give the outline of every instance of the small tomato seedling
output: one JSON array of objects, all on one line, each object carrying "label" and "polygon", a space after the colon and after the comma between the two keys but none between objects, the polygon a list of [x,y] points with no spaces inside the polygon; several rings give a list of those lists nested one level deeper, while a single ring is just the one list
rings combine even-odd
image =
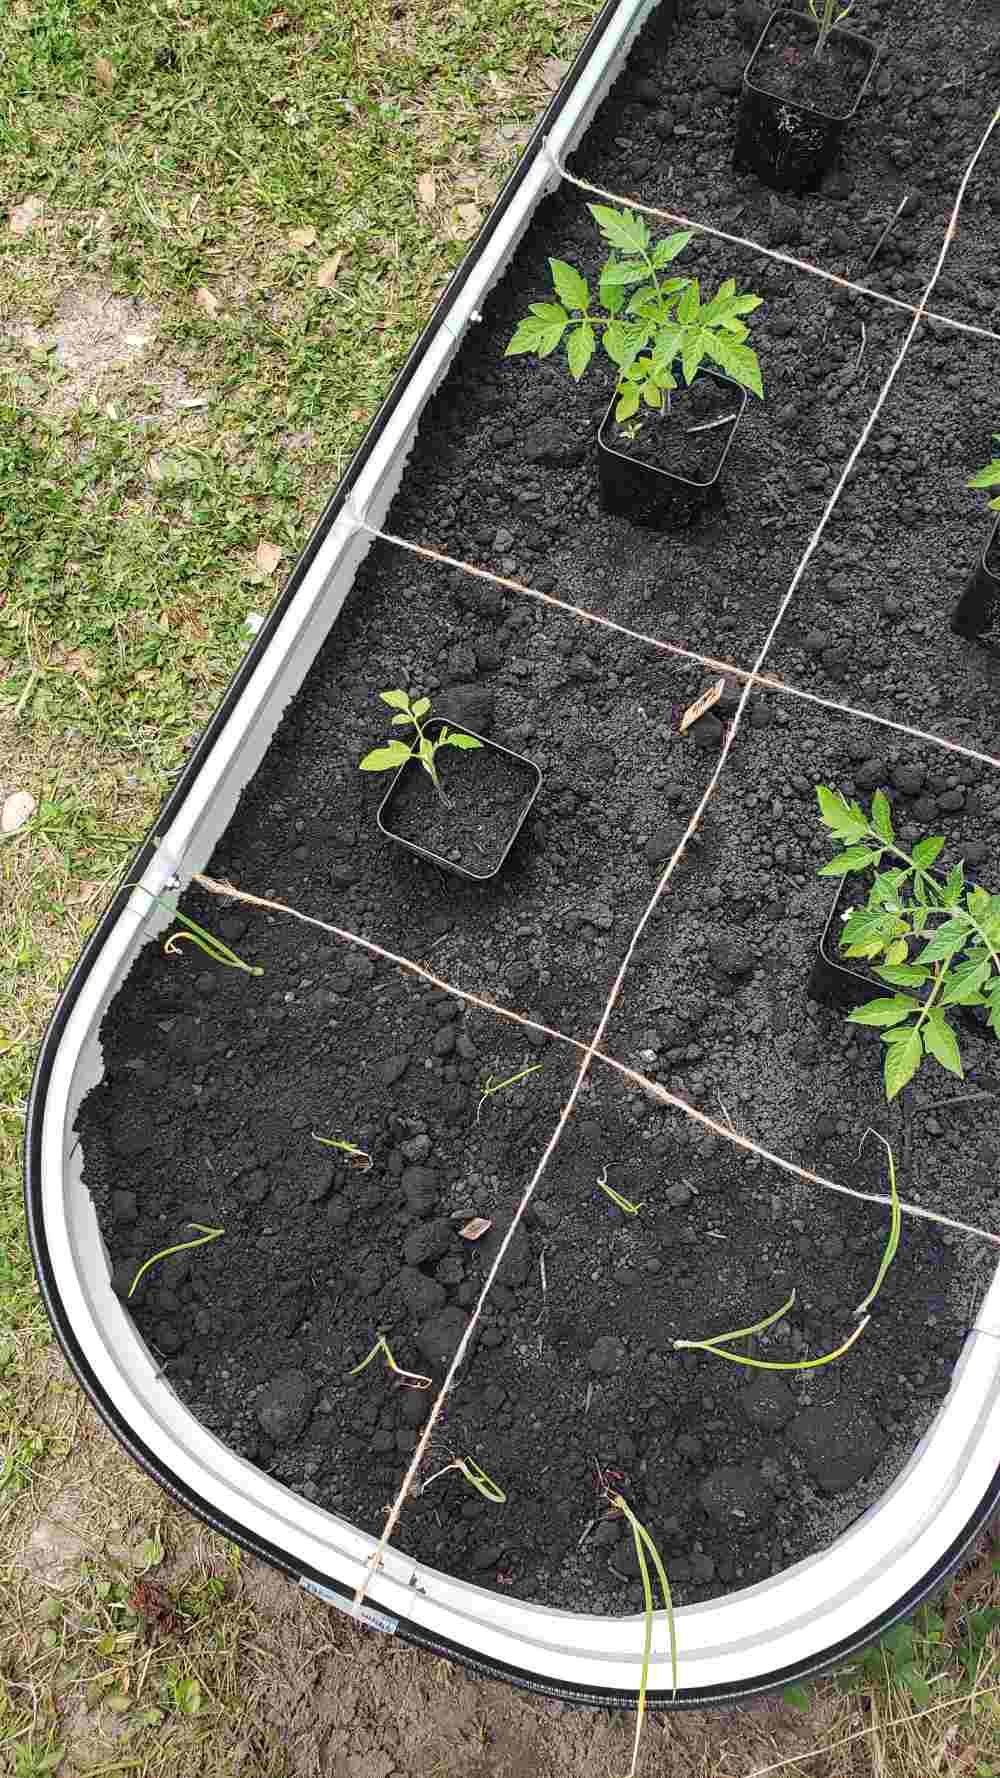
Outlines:
[{"label": "small tomato seedling", "polygon": [[451,730],[445,724],[433,739],[425,733],[424,723],[431,710],[430,698],[424,697],[411,704],[408,692],[399,689],[379,692],[381,700],[397,712],[392,719],[392,726],[410,726],[416,730],[416,738],[410,745],[401,739],[394,739],[384,746],[370,751],[360,762],[360,770],[375,772],[394,770],[411,758],[417,758],[430,777],[440,800],[449,809],[454,805],[443,790],[435,762],[435,756],[441,747],[448,746],[461,750],[473,750],[482,747],[478,739],[461,731]]},{"label": "small tomato seedling", "polygon": [[612,252],[600,276],[598,299],[604,314],[592,313],[590,285],[574,267],[558,258],[549,260],[557,301],[532,304],[507,345],[505,356],[532,354],[545,358],[565,340],[568,369],[577,382],[583,376],[601,339],[604,350],[618,370],[616,421],[628,422],[642,407],[670,411],[669,393],[678,387],[674,371],[678,364],[686,386],[692,383],[705,360],[711,360],[738,384],[763,397],[759,360],[746,342],[749,330],[743,318],[761,305],[762,297],[737,291],[735,279],[727,279],[711,299],[703,303],[697,278],[660,276],[689,243],[693,232],[683,230],[653,244],[645,219],[631,211],[590,204],[591,212]]}]

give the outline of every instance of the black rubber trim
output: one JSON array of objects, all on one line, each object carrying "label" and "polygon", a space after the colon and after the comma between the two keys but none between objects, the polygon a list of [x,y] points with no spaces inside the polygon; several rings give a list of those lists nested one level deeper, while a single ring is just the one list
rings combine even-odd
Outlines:
[{"label": "black rubber trim", "polygon": [[[52,1066],[69,1014],[131,891],[121,888],[86,943],[63,988],[43,1038],[35,1066],[27,1110],[24,1158],[24,1192],[28,1235],[42,1299],[64,1355],[95,1410],[128,1454],[174,1501],[218,1533],[299,1583],[307,1579],[349,1603],[350,1591],[331,1577],[293,1562],[284,1550],[222,1513],[184,1483],[131,1430],[85,1358],[61,1300],[41,1215],[41,1133]],[[133,857],[124,877],[129,883],[144,870],[156,849],[155,833],[174,819],[220,736],[234,706],[356,482],[453,299],[462,290],[483,246],[497,227],[617,9],[619,0],[606,0],[561,87],[550,102],[470,250],[449,281],[309,539],[269,617],[246,654],[147,837]],[[649,1692],[649,1707],[681,1709],[745,1700],[816,1675],[868,1644],[909,1614],[951,1574],[1000,1505],[1000,1466],[989,1489],[957,1539],[933,1567],[893,1606],[856,1633],[811,1659],[768,1674],[746,1685]],[[613,1692],[597,1687],[570,1687],[515,1666],[488,1660],[455,1641],[433,1637],[421,1626],[401,1617],[396,1631],[404,1641],[458,1662],[476,1675],[503,1680],[537,1694],[591,1707],[634,1708],[637,1694]],[[661,0],[661,14],[669,18],[677,0]],[[390,1613],[374,1596],[372,1606]]]}]

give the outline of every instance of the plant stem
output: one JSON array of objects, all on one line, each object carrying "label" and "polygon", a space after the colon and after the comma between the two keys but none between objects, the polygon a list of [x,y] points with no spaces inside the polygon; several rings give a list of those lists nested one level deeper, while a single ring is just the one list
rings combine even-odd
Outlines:
[{"label": "plant stem", "polygon": [[411,708],[411,713],[416,729],[421,750],[425,745],[431,750],[429,758],[421,751],[420,756],[421,763],[431,779],[439,799],[443,806],[450,811],[454,808],[454,803],[445,793],[442,786],[433,761],[434,744],[426,741],[421,719],[413,713]]}]

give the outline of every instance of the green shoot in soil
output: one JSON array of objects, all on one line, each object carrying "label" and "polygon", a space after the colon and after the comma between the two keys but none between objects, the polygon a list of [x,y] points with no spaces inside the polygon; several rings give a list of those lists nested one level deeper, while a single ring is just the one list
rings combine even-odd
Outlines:
[{"label": "green shoot in soil", "polygon": [[[962,862],[955,865],[942,883],[931,869],[945,842],[942,836],[924,837],[908,853],[897,844],[888,799],[881,790],[874,794],[870,818],[859,805],[827,786],[816,786],[821,819],[845,850],[820,869],[819,875],[836,876],[873,869],[877,872],[865,905],[849,913],[839,941],[845,956],[864,960],[874,974],[893,987],[928,992],[904,992],[873,1000],[847,1014],[851,1022],[880,1028],[886,1051],[884,1069],[886,1097],[891,1101],[911,1079],[926,1056],[932,1056],[952,1074],[965,1077],[958,1044],[946,1010],[955,1006],[989,1008],[989,1027],[1000,1036],[1000,896],[965,882]],[[902,862],[887,871],[877,870],[885,854]]]},{"label": "green shoot in soil", "polygon": [[624,1515],[631,1528],[643,1586],[645,1610],[645,1629],[643,1655],[632,1756],[628,1778],[633,1778],[636,1770],[644,1719],[653,1630],[654,1602],[647,1555],[651,1558],[656,1569],[667,1618],[670,1643],[673,1695],[676,1696],[678,1680],[676,1632],[671,1591],[663,1562],[653,1540],[622,1495],[608,1487],[605,1492],[610,1505]]},{"label": "green shoot in soil", "polygon": [[398,713],[392,719],[392,726],[410,726],[415,728],[417,738],[411,746],[399,738],[392,740],[384,746],[371,751],[360,761],[360,770],[375,772],[397,769],[412,757],[417,758],[430,777],[440,800],[445,807],[452,808],[453,804],[443,790],[435,763],[435,755],[441,746],[450,746],[460,750],[472,750],[482,747],[478,739],[461,731],[453,731],[444,724],[434,740],[425,734],[423,724],[432,709],[430,699],[424,697],[411,704],[408,692],[399,689],[379,692],[380,698]]},{"label": "green shoot in soil", "polygon": [[[981,489],[987,489],[1000,488],[1000,458],[994,458],[971,478],[967,484],[970,488]],[[989,502],[990,510],[1000,511],[1000,492]],[[1000,444],[1000,433],[993,436],[995,444]]]},{"label": "green shoot in soil", "polygon": [[872,1135],[886,1148],[890,1180],[891,1208],[890,1233],[874,1284],[868,1294],[857,1307],[855,1314],[862,1315],[869,1308],[876,1298],[898,1249],[901,1231],[901,1211],[898,1194],[894,1156],[892,1148],[887,1139],[874,1130],[867,1130],[862,1138],[862,1145],[868,1134]]},{"label": "green shoot in soil", "polygon": [[173,918],[179,921],[186,930],[170,934],[163,946],[164,954],[177,954],[177,945],[183,941],[191,942],[212,960],[225,966],[238,969],[255,976],[263,976],[263,967],[248,964],[222,940],[175,907],[173,903],[149,890],[141,882],[125,886],[140,889],[160,906],[166,908]]},{"label": "green shoot in soil", "polygon": [[132,1297],[145,1273],[157,1262],[176,1253],[186,1251],[214,1241],[224,1235],[225,1230],[221,1228],[214,1228],[195,1222],[188,1222],[187,1227],[201,1231],[198,1238],[187,1242],[176,1244],[158,1252],[143,1263],[136,1275],[128,1293],[128,1298]]},{"label": "green shoot in soil", "polygon": [[379,1334],[378,1338],[367,1356],[347,1373],[349,1377],[358,1376],[381,1353],[385,1358],[388,1367],[400,1380],[404,1386],[418,1390],[425,1390],[431,1387],[432,1378],[419,1373],[413,1373],[403,1369],[396,1362],[384,1334]]},{"label": "green shoot in soil", "polygon": [[348,1140],[323,1137],[312,1131],[313,1140],[322,1145],[331,1147],[346,1154],[350,1165],[360,1171],[368,1172],[372,1168],[373,1162],[370,1154]]},{"label": "green shoot in soil", "polygon": [[838,5],[837,0],[809,0],[809,12],[817,26],[817,41],[814,53],[816,60],[821,57],[831,32],[844,21],[853,9],[853,0],[849,0],[849,4],[842,6]]},{"label": "green shoot in soil", "polygon": [[507,1499],[506,1493],[498,1486],[474,1460],[468,1457],[456,1457],[422,1484],[421,1493],[425,1492],[429,1486],[443,1475],[453,1470],[459,1471],[472,1486],[485,1498],[493,1504],[505,1504]]},{"label": "green shoot in soil", "polygon": [[794,1305],[796,1294],[794,1288],[787,1301],[775,1312],[750,1326],[718,1335],[706,1340],[673,1340],[674,1349],[698,1349],[746,1367],[775,1371],[800,1371],[820,1368],[843,1356],[862,1334],[870,1318],[866,1314],[846,1341],[834,1351],[814,1359],[782,1362],[759,1360],[727,1350],[726,1343],[760,1334],[782,1318]]},{"label": "green shoot in soil", "polygon": [[516,1084],[531,1074],[542,1069],[542,1064],[537,1064],[525,1068],[510,1077],[500,1081],[495,1081],[492,1073],[488,1077],[477,1107],[476,1122],[480,1121],[481,1110],[486,1101],[500,1092]]},{"label": "green shoot in soil", "polygon": [[566,261],[549,259],[557,301],[533,303],[506,347],[506,356],[530,353],[545,358],[565,339],[567,363],[571,376],[578,381],[586,370],[598,345],[597,329],[604,329],[600,342],[619,373],[615,417],[619,424],[630,419],[644,402],[650,409],[670,411],[669,393],[678,386],[673,370],[679,363],[685,384],[691,385],[706,358],[739,384],[763,397],[759,360],[746,342],[750,330],[742,318],[760,307],[762,297],[737,291],[734,278],[725,281],[711,300],[702,302],[697,278],[658,276],[692,240],[692,231],[680,231],[653,244],[644,218],[630,211],[590,204],[591,213],[612,251],[599,280],[599,302],[605,314],[591,313],[591,291],[585,278]]},{"label": "green shoot in soil", "polygon": [[605,1167],[596,1182],[598,1186],[615,1205],[624,1213],[630,1215],[637,1215],[644,1205],[644,1200],[636,1205],[621,1195],[607,1183],[607,1168]]}]

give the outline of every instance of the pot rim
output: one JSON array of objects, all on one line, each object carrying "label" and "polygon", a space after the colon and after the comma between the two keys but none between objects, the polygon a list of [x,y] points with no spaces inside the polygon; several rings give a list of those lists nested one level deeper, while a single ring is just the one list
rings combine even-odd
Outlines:
[{"label": "pot rim", "polygon": [[700,490],[711,488],[717,482],[726,461],[736,433],[744,414],[749,397],[747,389],[725,373],[712,367],[706,367],[697,373],[695,381],[702,376],[728,384],[738,391],[741,398],[738,411],[733,417],[724,446],[713,474],[706,480],[698,480],[630,455],[617,449],[604,438],[604,430],[613,416],[617,393],[613,394],[597,431],[598,449],[607,456],[654,475]]},{"label": "pot rim", "polygon": [[806,100],[781,95],[756,83],[751,77],[754,64],[765,43],[771,28],[780,19],[786,17],[812,24],[809,15],[789,6],[778,6],[770,15],[765,24],[744,69],[743,88],[761,96],[791,106],[799,111],[832,124],[843,124],[853,118],[868,87],[880,57],[880,48],[872,39],[845,26],[835,26],[832,34],[864,47],[869,56],[869,66],[850,108],[842,113],[830,113]]},{"label": "pot rim", "polygon": [[507,844],[494,868],[485,872],[475,871],[463,864],[446,858],[429,847],[405,838],[386,825],[384,818],[403,776],[415,762],[412,758],[403,762],[394,774],[377,810],[377,826],[384,836],[415,854],[429,860],[438,866],[473,881],[486,882],[498,875],[509,855],[539,794],[543,780],[541,771],[536,762],[490,737],[483,736],[465,724],[455,722],[446,715],[430,717],[424,727],[447,725],[479,741],[482,747],[501,753],[523,765],[535,774],[535,783],[511,832]]}]

